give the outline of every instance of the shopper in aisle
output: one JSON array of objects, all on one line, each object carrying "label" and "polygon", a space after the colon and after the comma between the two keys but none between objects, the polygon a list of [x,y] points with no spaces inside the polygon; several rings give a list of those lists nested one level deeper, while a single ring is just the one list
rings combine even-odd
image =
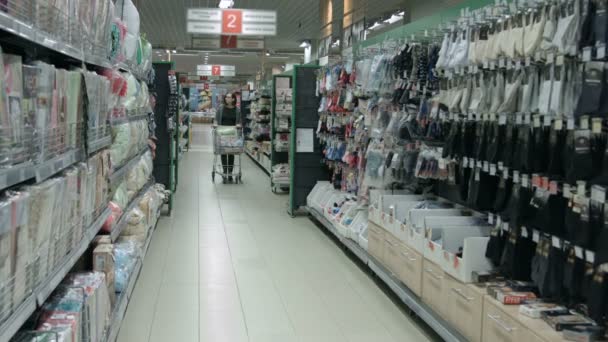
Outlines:
[{"label": "shopper in aisle", "polygon": [[[215,120],[215,125],[224,126],[235,126],[238,128],[242,127],[242,120],[240,110],[236,106],[236,96],[232,93],[227,93],[224,98],[222,107],[217,112]],[[228,182],[234,181],[231,175],[233,170],[235,160],[234,155],[222,155],[221,157],[223,170],[224,174],[230,175],[228,178]],[[224,177],[224,182],[227,180]]]}]

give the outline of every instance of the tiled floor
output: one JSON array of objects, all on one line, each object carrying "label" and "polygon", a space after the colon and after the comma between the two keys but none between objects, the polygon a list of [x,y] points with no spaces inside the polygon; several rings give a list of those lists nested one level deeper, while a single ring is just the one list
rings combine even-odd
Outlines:
[{"label": "tiled floor", "polygon": [[[437,337],[430,336],[382,291],[373,281],[306,217],[292,219],[286,212],[287,197],[270,193],[268,177],[243,154],[244,185],[212,184],[210,175],[213,156],[208,146],[196,146],[182,160],[178,193],[172,218],[163,217],[158,225],[119,336],[121,342],[163,341],[188,342],[226,342],[289,342],[293,341],[340,342],[426,341]],[[195,131],[195,141],[204,144],[209,143],[208,132],[198,127]]]}]

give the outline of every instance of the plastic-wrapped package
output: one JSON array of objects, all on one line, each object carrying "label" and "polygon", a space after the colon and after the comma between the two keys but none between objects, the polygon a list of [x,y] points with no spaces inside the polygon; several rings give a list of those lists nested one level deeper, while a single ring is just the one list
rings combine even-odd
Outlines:
[{"label": "plastic-wrapped package", "polygon": [[85,272],[72,274],[64,281],[63,285],[83,291],[82,296],[84,307],[83,309],[84,319],[82,323],[83,336],[82,341],[100,341],[110,318],[111,308],[110,296],[108,290],[106,275],[101,272]]},{"label": "plastic-wrapped package", "polygon": [[135,61],[137,46],[139,41],[140,19],[137,9],[131,0],[118,0],[115,5],[116,11],[115,15],[125,22],[127,29],[127,34],[125,38],[125,50],[126,60]]},{"label": "plastic-wrapped package", "polygon": [[66,249],[65,242],[63,239],[70,228],[66,221],[66,213],[64,211],[64,199],[66,195],[66,190],[67,184],[65,178],[57,178],[58,181],[56,189],[56,193],[52,215],[53,219],[52,228],[49,243],[49,269],[53,269],[62,256],[65,255]]},{"label": "plastic-wrapped package", "polygon": [[110,148],[111,163],[114,168],[118,167],[124,164],[128,157],[130,149],[131,141],[131,128],[129,123],[123,123],[112,127],[113,135],[113,143]]},{"label": "plastic-wrapped package", "polygon": [[23,65],[22,71],[23,83],[23,98],[21,103],[23,116],[24,128],[24,143],[29,152],[26,156],[28,161],[32,160],[36,161],[40,159],[40,142],[33,139],[38,136],[38,126],[44,127],[46,123],[37,123],[37,86],[40,75],[40,70],[38,67],[30,65]]},{"label": "plastic-wrapped package", "polygon": [[12,299],[12,281],[11,270],[14,258],[13,240],[14,230],[12,229],[11,218],[11,204],[9,199],[3,196],[0,200],[0,321],[2,321],[10,314],[10,310]]},{"label": "plastic-wrapped package", "polygon": [[102,231],[107,233],[111,233],[112,230],[115,223],[119,220],[123,213],[123,211],[119,205],[111,201],[110,203],[109,201],[108,207],[110,208],[111,212],[109,216],[104,223],[102,227]]},{"label": "plastic-wrapped package", "polygon": [[3,54],[4,70],[4,89],[8,97],[7,107],[11,130],[7,132],[2,132],[2,135],[7,135],[11,137],[11,159],[11,164],[17,164],[26,161],[25,147],[23,139],[24,125],[24,116],[22,111],[23,87],[22,60],[21,56],[9,54]]},{"label": "plastic-wrapped package", "polygon": [[81,82],[81,71],[68,71],[67,74],[66,109],[68,133],[68,148],[76,148],[78,145],[78,131],[80,123],[83,121],[82,105]]},{"label": "plastic-wrapped package", "polygon": [[121,236],[134,236],[143,243],[145,240],[148,232],[148,228],[146,216],[139,208],[134,208],[129,214],[128,218],[128,222],[127,226],[121,234]]},{"label": "plastic-wrapped package", "polygon": [[122,242],[119,242],[114,245],[115,275],[115,292],[122,293],[126,289],[130,277],[137,259],[141,253],[136,243],[132,241],[126,241]]},{"label": "plastic-wrapped package", "polygon": [[57,122],[52,120],[51,112],[52,110],[52,102],[55,79],[55,69],[52,65],[37,61],[33,64],[39,69],[39,77],[36,86],[37,103],[36,110],[37,116],[36,120],[37,142],[40,146],[41,160],[46,159],[46,146],[47,144],[46,137],[49,131],[56,127]]},{"label": "plastic-wrapped package", "polygon": [[34,237],[29,235],[28,222],[30,207],[30,194],[26,191],[10,191],[8,194],[11,205],[11,224],[14,235],[13,268],[11,277],[13,278],[13,301],[14,305],[20,304],[31,290],[28,286],[28,276],[30,272],[30,264],[35,253],[34,246]]},{"label": "plastic-wrapped package", "polygon": [[126,182],[122,182],[117,188],[113,197],[112,201],[117,204],[120,208],[124,210],[127,206],[129,202],[129,200],[127,190],[127,184]]}]

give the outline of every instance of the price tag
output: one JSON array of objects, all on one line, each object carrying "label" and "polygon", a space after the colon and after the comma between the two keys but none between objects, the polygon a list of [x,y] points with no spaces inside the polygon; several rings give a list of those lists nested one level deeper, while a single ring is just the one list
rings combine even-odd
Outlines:
[{"label": "price tag", "polygon": [[549,190],[550,194],[555,195],[558,193],[558,183],[555,181],[550,181],[549,186]]},{"label": "price tag", "polygon": [[539,231],[535,230],[533,230],[533,241],[537,243],[540,241],[540,235]]},{"label": "price tag", "polygon": [[539,62],[542,61],[542,53],[539,51],[535,53],[535,61]]},{"label": "price tag", "polygon": [[501,114],[499,117],[499,125],[506,125],[507,121],[507,115],[505,114]]},{"label": "price tag", "polygon": [[512,69],[513,65],[511,60],[509,59],[505,59],[505,66],[507,70],[508,70]]},{"label": "price tag", "polygon": [[525,114],[524,117],[524,124],[529,125],[531,124],[531,115],[529,114]]},{"label": "price tag", "polygon": [[606,55],[606,46],[603,44],[597,46],[597,59],[604,59]]},{"label": "price tag", "polygon": [[562,130],[563,128],[563,120],[561,119],[556,119],[554,123],[554,126],[555,130]]},{"label": "price tag", "polygon": [[484,161],[483,164],[483,171],[486,173],[490,172],[489,171],[489,163],[486,161]]},{"label": "price tag", "polygon": [[593,251],[585,250],[585,253],[586,261],[590,263],[594,263],[595,261],[595,255]]},{"label": "price tag", "polygon": [[584,48],[583,49],[582,56],[582,60],[585,62],[591,61],[592,56],[592,52],[591,47],[586,47]]},{"label": "price tag", "polygon": [[556,58],[556,62],[554,63],[558,66],[562,66],[564,63],[564,57],[563,55],[558,55]]},{"label": "price tag", "polygon": [[540,115],[534,115],[533,122],[533,127],[535,127],[536,128],[541,126],[541,120]]},{"label": "price tag", "polygon": [[521,125],[523,122],[523,116],[521,115],[516,115],[516,123],[517,125]]},{"label": "price tag", "polygon": [[527,56],[529,57],[526,57],[525,62],[525,66],[528,67],[531,65],[531,57]]},{"label": "price tag", "polygon": [[469,166],[470,168],[474,168],[475,166],[475,160],[471,158],[469,160]]},{"label": "price tag", "polygon": [[513,171],[513,181],[514,183],[518,183],[520,182],[520,178],[519,171]]},{"label": "price tag", "polygon": [[499,68],[504,68],[506,65],[506,59],[504,58],[500,58],[499,61]]},{"label": "price tag", "polygon": [[597,202],[604,203],[606,199],[606,189],[598,185],[593,185],[591,189],[591,199]]},{"label": "price tag", "polygon": [[558,237],[554,236],[552,236],[552,246],[556,248],[561,248],[561,241]]},{"label": "price tag", "polygon": [[602,132],[602,119],[600,118],[593,118],[592,121],[592,133],[598,134]]},{"label": "price tag", "polygon": [[546,58],[546,62],[549,64],[550,64],[554,63],[555,59],[555,57],[553,53],[551,52],[547,54]]},{"label": "price tag", "polygon": [[574,119],[570,118],[567,121],[567,130],[574,130],[575,128],[575,123]]},{"label": "price tag", "polygon": [[586,182],[582,181],[578,181],[577,184],[577,195],[584,197],[586,193]]},{"label": "price tag", "polygon": [[551,126],[551,117],[549,115],[545,115],[544,117],[543,115],[543,124],[546,128],[547,127]]},{"label": "price tag", "polygon": [[585,130],[589,129],[589,117],[587,116],[582,116],[580,120],[580,123],[581,129]]},{"label": "price tag", "polygon": [[503,177],[504,179],[508,179],[509,177],[509,173],[508,168],[505,167],[503,170]]},{"label": "price tag", "polygon": [[439,169],[444,170],[446,167],[446,162],[444,158],[439,158],[438,164],[439,168]]},{"label": "price tag", "polygon": [[509,231],[509,223],[507,222],[503,222],[502,225],[502,230],[505,231]]},{"label": "price tag", "polygon": [[489,69],[491,70],[495,70],[496,66],[496,62],[493,60],[492,59],[489,63]]},{"label": "price tag", "polygon": [[522,175],[521,176],[521,182],[522,186],[527,187],[525,188],[529,187],[529,178],[528,174],[524,174]]},{"label": "price tag", "polygon": [[489,68],[489,64],[488,60],[484,60],[483,63],[483,67],[484,69],[488,69]]},{"label": "price tag", "polygon": [[494,223],[494,214],[492,213],[491,212],[488,216],[488,223],[489,225],[493,225]]},{"label": "price tag", "polygon": [[573,248],[575,249],[575,253],[576,257],[580,259],[584,259],[584,255],[582,247],[576,246]]},{"label": "price tag", "polygon": [[469,161],[468,163],[468,157],[463,157],[462,162],[462,164],[465,166],[463,167],[468,167],[469,163],[468,165]]},{"label": "price tag", "polygon": [[497,168],[495,164],[490,164],[490,170],[489,172],[491,176],[495,176],[497,172]]},{"label": "price tag", "polygon": [[570,184],[564,184],[563,187],[563,195],[564,197],[569,199],[573,197],[572,196],[571,188]]},{"label": "price tag", "polygon": [[476,163],[476,167],[481,168],[482,168],[482,164],[483,165],[481,160],[477,160]]},{"label": "price tag", "polygon": [[501,161],[502,162],[498,162],[498,170],[502,171],[504,167],[504,163]]},{"label": "price tag", "polygon": [[525,238],[528,238],[529,234],[528,236],[528,231],[526,227],[522,227],[521,230],[521,236]]},{"label": "price tag", "polygon": [[515,61],[515,68],[516,70],[520,70],[522,66],[521,62],[522,61],[518,59],[518,60]]}]

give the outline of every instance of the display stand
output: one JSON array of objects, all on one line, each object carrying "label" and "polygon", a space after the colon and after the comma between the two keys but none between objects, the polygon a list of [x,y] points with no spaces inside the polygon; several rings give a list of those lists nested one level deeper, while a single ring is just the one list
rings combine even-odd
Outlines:
[{"label": "display stand", "polygon": [[289,159],[291,179],[290,188],[290,197],[288,209],[290,215],[295,216],[297,210],[306,205],[306,198],[318,180],[328,179],[326,168],[320,167],[319,161],[321,157],[321,146],[315,132],[318,127],[320,98],[316,95],[316,72],[319,67],[310,65],[294,65],[292,80],[293,93],[292,102],[293,110],[291,126],[290,149]]},{"label": "display stand", "polygon": [[[272,174],[276,165],[289,163],[289,146],[291,130],[291,123],[294,119],[294,112],[292,104],[293,99],[292,76],[287,73],[273,76],[272,95],[271,128],[271,188],[274,193],[278,192],[282,190],[289,191],[290,180],[283,179],[279,180],[275,180]],[[281,141],[288,142],[287,146],[282,146]]]},{"label": "display stand", "polygon": [[180,131],[176,127],[179,122],[179,115],[178,86],[173,64],[165,62],[159,62],[153,64],[156,76],[151,92],[157,92],[157,103],[154,111],[156,126],[155,134],[157,141],[156,157],[154,160],[154,177],[158,183],[163,184],[167,190],[170,190],[171,194],[169,202],[169,215],[173,206],[173,193],[175,192],[177,184],[177,152],[179,141]]}]

